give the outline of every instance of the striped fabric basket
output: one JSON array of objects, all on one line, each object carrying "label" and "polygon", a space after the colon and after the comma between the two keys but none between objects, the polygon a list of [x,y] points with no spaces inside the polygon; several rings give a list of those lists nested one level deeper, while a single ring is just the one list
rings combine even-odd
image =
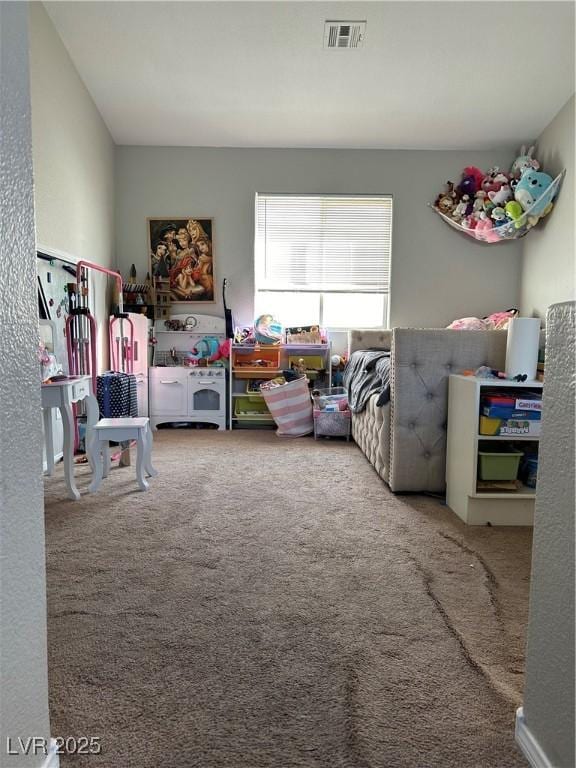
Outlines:
[{"label": "striped fabric basket", "polygon": [[261,391],[267,406],[278,428],[277,435],[282,436],[291,436],[295,437],[307,435],[313,432],[313,421],[312,404],[308,386],[308,380],[305,376],[291,382],[268,389],[262,386]]}]

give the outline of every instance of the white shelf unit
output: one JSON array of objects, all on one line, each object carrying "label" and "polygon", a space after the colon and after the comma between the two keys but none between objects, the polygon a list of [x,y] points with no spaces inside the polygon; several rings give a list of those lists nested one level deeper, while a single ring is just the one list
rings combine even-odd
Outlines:
[{"label": "white shelf unit", "polygon": [[482,443],[498,441],[519,443],[523,442],[538,443],[539,437],[534,435],[492,436],[479,434],[479,424],[481,396],[490,390],[541,391],[543,384],[538,381],[517,382],[497,379],[479,379],[473,376],[451,375],[449,380],[447,451],[446,479],[447,483],[447,505],[468,525],[487,525],[529,526],[533,524],[535,496],[535,489],[522,486],[516,491],[502,492],[482,492],[477,489],[478,450]]},{"label": "white shelf unit", "polygon": [[[235,415],[235,402],[237,398],[248,396],[257,400],[263,400],[262,393],[247,391],[248,381],[263,379],[272,379],[282,375],[282,371],[290,368],[289,362],[291,357],[323,357],[326,372],[319,377],[312,380],[312,386],[329,387],[331,379],[331,346],[329,342],[324,344],[279,344],[280,355],[278,368],[270,368],[252,369],[248,372],[242,368],[235,368],[232,364],[233,353],[234,349],[246,349],[249,345],[232,345],[230,377],[229,400],[230,428],[248,428],[273,427],[275,423],[271,415],[267,410],[262,414],[239,417]],[[266,345],[261,345],[259,349],[266,349]]]}]

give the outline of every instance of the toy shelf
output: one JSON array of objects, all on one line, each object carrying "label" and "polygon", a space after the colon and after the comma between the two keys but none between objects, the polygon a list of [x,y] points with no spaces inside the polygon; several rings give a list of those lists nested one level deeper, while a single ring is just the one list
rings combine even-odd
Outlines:
[{"label": "toy shelf", "polygon": [[525,452],[537,451],[541,435],[489,435],[479,434],[479,419],[482,399],[485,395],[504,390],[515,396],[525,397],[529,393],[542,394],[543,383],[536,381],[516,382],[509,380],[481,379],[471,376],[453,375],[449,377],[446,474],[447,486],[447,504],[467,525],[533,525],[535,490],[516,479],[517,486],[513,488],[483,488],[480,466],[481,454],[486,455],[489,443],[496,443],[503,448],[494,452],[497,457],[507,452],[506,445],[521,450],[517,444],[522,444]]},{"label": "toy shelf", "polygon": [[[268,410],[261,393],[253,388],[249,380],[255,381],[272,379],[280,376],[300,357],[310,364],[307,371],[308,379],[315,384],[330,381],[331,371],[331,348],[330,343],[313,344],[300,343],[296,344],[262,345],[251,345],[233,344],[231,350],[231,358],[229,404],[230,421],[232,428],[242,428],[275,426],[275,422]],[[243,408],[248,397],[252,404],[253,408]]]},{"label": "toy shelf", "polygon": [[[564,169],[522,215],[513,221],[509,220],[504,224],[487,229],[470,228],[463,225],[456,220],[447,215],[434,205],[429,204],[432,209],[452,228],[480,242],[490,245],[516,240],[523,237],[542,219],[551,211],[552,201],[556,198],[565,173]],[[546,198],[551,202],[541,210],[542,203]]]}]

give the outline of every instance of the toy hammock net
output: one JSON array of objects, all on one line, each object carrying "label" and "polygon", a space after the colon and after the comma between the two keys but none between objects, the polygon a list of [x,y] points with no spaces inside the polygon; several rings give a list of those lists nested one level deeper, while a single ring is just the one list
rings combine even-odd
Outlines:
[{"label": "toy hammock net", "polygon": [[436,213],[450,226],[460,232],[479,241],[491,244],[513,240],[523,237],[543,218],[552,210],[553,202],[557,195],[565,173],[564,169],[534,202],[530,207],[514,220],[507,219],[505,223],[498,226],[478,227],[471,228],[466,226],[442,212],[436,206],[429,204]]}]

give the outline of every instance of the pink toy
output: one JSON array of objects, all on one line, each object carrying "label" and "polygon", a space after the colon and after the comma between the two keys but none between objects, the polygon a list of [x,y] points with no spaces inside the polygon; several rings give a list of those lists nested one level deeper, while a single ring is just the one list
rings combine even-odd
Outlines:
[{"label": "pink toy", "polygon": [[490,243],[498,242],[502,238],[497,228],[492,226],[486,233],[486,241]]},{"label": "pink toy", "polygon": [[475,229],[478,223],[476,218],[472,215],[468,215],[460,222],[463,227],[467,229]]},{"label": "pink toy", "polygon": [[478,223],[474,231],[476,239],[492,243],[499,241],[501,239],[499,234],[494,228],[492,220],[483,212],[481,212]]},{"label": "pink toy", "polygon": [[475,229],[475,235],[476,239],[481,240],[488,240],[488,232],[492,229],[493,225],[491,220],[488,217],[484,211],[479,214],[477,225]]},{"label": "pink toy", "polygon": [[507,328],[510,320],[518,314],[518,310],[513,308],[506,311],[494,313],[484,318],[470,317],[462,318],[454,321],[446,328],[456,330],[502,330]]},{"label": "pink toy", "polygon": [[454,321],[446,328],[454,330],[485,330],[485,326],[484,321],[478,318],[474,317],[466,317]]},{"label": "pink toy", "polygon": [[499,330],[507,329],[509,324],[510,320],[518,315],[518,309],[513,308],[506,311],[494,313],[483,319],[488,329]]},{"label": "pink toy", "polygon": [[508,184],[509,180],[505,174],[493,169],[498,172],[488,174],[482,184],[482,189],[488,194],[491,192],[498,192],[503,185]]},{"label": "pink toy", "polygon": [[209,358],[209,362],[214,362],[220,359],[224,359],[230,356],[231,339],[225,339],[219,346],[217,351]]}]

